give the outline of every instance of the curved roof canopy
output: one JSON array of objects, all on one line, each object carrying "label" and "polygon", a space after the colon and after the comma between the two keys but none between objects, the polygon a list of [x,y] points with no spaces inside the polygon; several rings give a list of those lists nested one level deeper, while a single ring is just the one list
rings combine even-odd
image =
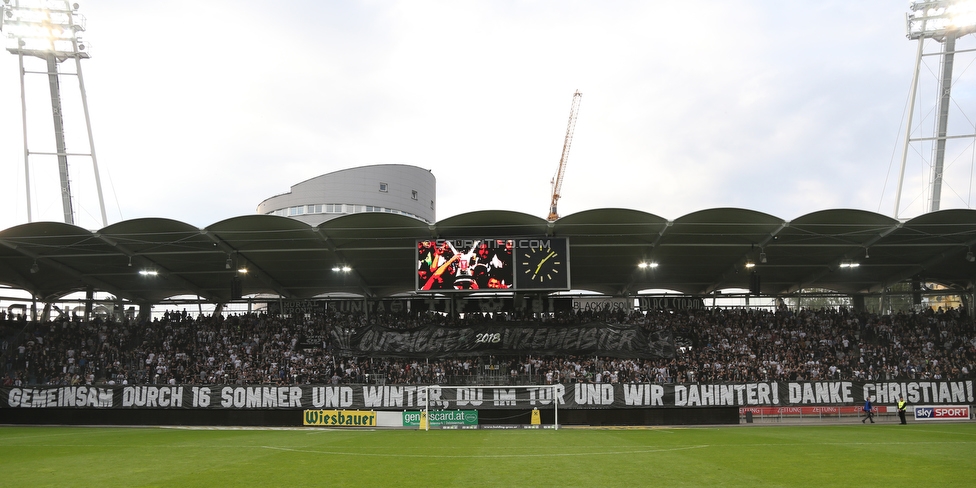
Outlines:
[{"label": "curved roof canopy", "polygon": [[[378,298],[413,291],[417,240],[437,238],[534,237],[568,237],[570,244],[570,270],[573,288],[621,296],[647,289],[668,289],[697,296],[728,288],[748,288],[752,271],[760,275],[762,294],[787,295],[800,289],[821,288],[852,294],[874,293],[913,277],[962,289],[971,288],[976,275],[976,264],[966,258],[976,243],[976,210],[937,211],[903,222],[872,212],[836,209],[816,212],[788,221],[756,211],[720,207],[692,213],[671,221],[648,213],[624,209],[596,209],[570,215],[551,223],[539,217],[511,211],[481,211],[458,215],[430,225],[410,217],[381,213],[363,213],[339,217],[315,227],[285,217],[254,215],[231,218],[200,229],[182,222],[157,218],[126,220],[94,232],[67,224],[43,222],[20,225],[0,232],[0,281],[49,301],[81,289],[103,291],[134,302],[149,303],[180,295],[196,295],[218,303],[231,300],[231,281],[242,266],[249,271],[243,279],[243,294],[269,293],[288,298],[307,298],[332,293],[348,293]],[[637,267],[640,262],[655,262],[657,267]],[[155,275],[139,274],[143,270],[156,271]],[[347,266],[350,272],[332,271]]]}]

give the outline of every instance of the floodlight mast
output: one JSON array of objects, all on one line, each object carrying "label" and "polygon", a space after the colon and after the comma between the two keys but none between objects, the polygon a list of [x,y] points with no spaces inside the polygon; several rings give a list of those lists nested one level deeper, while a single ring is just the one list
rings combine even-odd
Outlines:
[{"label": "floodlight mast", "polygon": [[[30,154],[56,156],[58,160],[63,214],[65,223],[74,224],[74,215],[68,165],[68,156],[89,156],[92,161],[103,227],[107,224],[107,219],[92,135],[90,118],[80,60],[89,57],[79,33],[85,31],[85,19],[78,12],[78,3],[71,4],[66,0],[12,0],[3,0],[0,30],[6,32],[8,52],[18,55],[20,71],[23,132],[28,221],[33,221],[31,205],[30,164]],[[25,79],[24,56],[33,57],[45,60],[50,94],[56,153],[32,152],[28,147]],[[81,95],[81,100],[86,124],[90,152],[86,154],[68,153],[65,142],[63,113],[61,103],[60,76],[73,73],[59,73],[59,63],[74,58]]]},{"label": "floodlight mast", "polygon": [[[947,136],[948,113],[951,101],[952,77],[956,38],[976,32],[976,3],[971,0],[942,0],[911,3],[911,13],[906,15],[907,38],[918,41],[915,67],[911,90],[902,161],[895,201],[894,218],[898,219],[905,172],[911,141],[935,140],[936,144],[934,162],[932,169],[929,212],[940,210],[946,140],[950,138],[976,137],[976,134]],[[927,38],[942,43],[942,75],[940,80],[938,116],[935,138],[912,138],[912,123],[919,76],[924,42]]]}]

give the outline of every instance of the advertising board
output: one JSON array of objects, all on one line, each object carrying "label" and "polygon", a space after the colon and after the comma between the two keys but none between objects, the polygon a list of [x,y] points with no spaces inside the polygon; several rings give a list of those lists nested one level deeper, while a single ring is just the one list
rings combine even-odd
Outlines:
[{"label": "advertising board", "polygon": [[333,426],[356,427],[376,427],[376,411],[344,410],[305,410],[303,417],[303,425],[310,426]]},{"label": "advertising board", "polygon": [[[479,422],[478,410],[432,410],[427,412],[430,427],[453,426],[477,426]],[[423,411],[403,411],[403,426],[419,428]]]},{"label": "advertising board", "polygon": [[936,421],[943,420],[968,420],[970,417],[970,408],[967,404],[962,406],[956,405],[945,405],[943,406],[916,406],[913,408],[915,420],[922,420],[927,421],[932,420]]}]

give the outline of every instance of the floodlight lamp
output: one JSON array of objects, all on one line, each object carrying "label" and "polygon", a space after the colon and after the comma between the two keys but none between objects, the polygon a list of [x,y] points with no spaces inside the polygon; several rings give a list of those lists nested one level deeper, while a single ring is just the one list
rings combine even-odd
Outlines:
[{"label": "floodlight lamp", "polygon": [[344,272],[349,272],[353,269],[351,267],[347,266],[343,266],[341,270]]},{"label": "floodlight lamp", "polygon": [[922,1],[912,3],[910,7],[911,11],[907,16],[907,22],[908,38],[912,40],[923,38],[932,38],[942,41],[950,31],[957,37],[971,33],[976,32],[976,2],[969,0],[943,0],[939,1]]},{"label": "floodlight lamp", "polygon": [[233,265],[232,259],[229,256],[225,262],[225,269],[232,269]]},{"label": "floodlight lamp", "polygon": [[140,269],[139,274],[143,276],[156,276],[158,275],[158,271],[154,270],[141,270]]},{"label": "floodlight lamp", "polygon": [[246,267],[242,267],[237,270],[237,272],[240,274],[247,274],[248,270]]},{"label": "floodlight lamp", "polygon": [[948,16],[948,24],[955,28],[959,28],[976,25],[976,2],[970,1],[957,1],[946,7],[946,13]]},{"label": "floodlight lamp", "polygon": [[761,251],[759,255],[760,262],[764,264],[767,263],[767,257],[765,252],[763,251]]},{"label": "floodlight lamp", "polygon": [[25,54],[44,58],[54,52],[60,61],[67,57],[88,58],[88,53],[80,54],[77,45],[80,40],[76,33],[85,30],[85,18],[74,11],[70,10],[67,1],[52,1],[19,2],[13,6],[7,3],[3,9],[5,16],[9,21],[4,23],[4,30],[10,42],[7,49],[16,54]]},{"label": "floodlight lamp", "polygon": [[756,264],[750,261],[748,262],[746,262],[745,265],[746,268],[752,268],[756,266]]}]

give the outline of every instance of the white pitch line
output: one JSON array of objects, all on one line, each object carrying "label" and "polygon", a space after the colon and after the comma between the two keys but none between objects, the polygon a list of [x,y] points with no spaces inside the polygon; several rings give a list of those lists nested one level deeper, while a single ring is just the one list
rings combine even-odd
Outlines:
[{"label": "white pitch line", "polygon": [[444,455],[392,453],[366,453],[343,451],[333,451],[298,449],[272,446],[259,446],[266,449],[302,453],[373,457],[395,457],[402,458],[406,457],[427,458],[476,458],[551,457],[573,457],[603,455],[616,455],[669,452],[705,448],[709,445],[700,445],[675,448],[620,451],[585,452],[573,453],[527,454],[523,453],[515,454],[489,454],[467,455]]},{"label": "white pitch line", "polygon": [[[181,449],[268,449],[295,452],[386,457],[392,456],[403,457],[436,457],[455,458],[478,457],[542,457],[631,454],[677,451],[706,448],[779,447],[787,447],[821,445],[854,446],[877,446],[877,442],[828,442],[826,443],[768,443],[695,445],[672,448],[619,450],[611,451],[538,454],[522,454],[518,453],[491,455],[465,455],[461,456],[393,453],[369,453],[342,451],[319,450],[260,445],[212,445],[186,444],[164,445],[168,448]],[[32,444],[0,443],[0,449],[13,447],[22,448],[84,448],[89,447],[132,448],[136,447],[129,444]],[[890,442],[885,445],[972,445],[974,441],[917,441],[915,442]],[[426,449],[442,449],[455,450],[454,446],[431,446]],[[377,447],[356,447],[360,450],[366,449],[381,450],[394,448],[375,446]],[[593,446],[559,446],[565,448],[591,449]],[[501,446],[494,450],[517,449],[524,449],[520,447]],[[158,449],[160,445],[147,446],[144,449]]]}]

